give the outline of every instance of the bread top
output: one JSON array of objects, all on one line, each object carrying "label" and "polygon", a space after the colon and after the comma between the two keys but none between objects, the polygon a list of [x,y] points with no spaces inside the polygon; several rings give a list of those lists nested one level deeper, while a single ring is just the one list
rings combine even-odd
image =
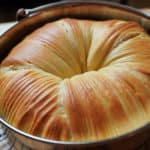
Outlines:
[{"label": "bread top", "polygon": [[149,122],[150,122],[150,37],[138,23],[118,20],[99,21],[83,20],[66,18],[53,22],[49,23],[41,27],[23,39],[19,44],[14,47],[6,58],[2,61],[0,72],[0,89],[1,93],[0,100],[0,113],[4,119],[17,128],[34,135],[55,140],[70,141],[90,141],[101,140],[114,137],[131,131]]},{"label": "bread top", "polygon": [[[122,51],[120,47],[125,44],[132,40],[136,39],[136,37],[143,36],[144,32],[140,25],[134,22],[128,22],[116,20],[104,21],[93,21],[85,20],[67,19],[63,19],[58,21],[46,24],[46,25],[38,29],[31,34],[26,37],[22,42],[12,49],[12,50],[8,57],[3,61],[2,66],[16,65],[18,64],[20,65],[33,64],[38,67],[45,71],[53,74],[63,78],[71,77],[77,74],[79,74],[93,70],[97,70],[106,66],[111,63],[115,59],[129,54],[130,52]],[[120,52],[117,51],[117,56],[113,49],[120,48]]]}]

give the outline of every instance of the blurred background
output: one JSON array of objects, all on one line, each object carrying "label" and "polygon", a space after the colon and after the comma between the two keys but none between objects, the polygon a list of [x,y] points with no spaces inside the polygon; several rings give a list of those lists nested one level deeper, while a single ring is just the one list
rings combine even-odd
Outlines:
[{"label": "blurred background", "polygon": [[[62,0],[56,0],[58,1],[54,0],[0,0],[0,22],[5,22],[14,21],[16,19],[15,14],[16,16],[16,11],[20,8],[31,8],[41,5],[45,4],[50,3],[61,1],[64,1]],[[117,3],[121,3],[125,5],[129,5],[137,8],[147,8],[149,7],[150,9],[150,0],[105,0],[108,1],[112,1]]]}]

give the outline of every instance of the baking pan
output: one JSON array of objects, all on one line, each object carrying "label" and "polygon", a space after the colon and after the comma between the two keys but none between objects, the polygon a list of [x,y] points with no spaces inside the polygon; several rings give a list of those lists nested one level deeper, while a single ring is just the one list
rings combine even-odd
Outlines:
[{"label": "baking pan", "polygon": [[[150,17],[137,9],[115,3],[106,2],[100,1],[87,1],[82,0],[78,1],[68,1],[53,3],[35,8],[31,9],[23,9],[19,10],[17,16],[19,20],[17,24],[6,32],[0,37],[0,62],[8,55],[9,51],[27,35],[37,28],[38,28],[46,23],[62,18],[66,17],[84,19],[102,20],[117,19],[132,21],[135,21],[141,24],[148,33],[150,33]],[[99,141],[77,142],[67,142],[51,140],[46,139],[30,135],[19,130],[8,124],[1,116],[0,121],[1,123],[7,130],[12,136],[9,136],[10,140],[16,140],[25,145],[25,147],[30,148],[37,150],[85,150],[83,149],[90,150],[95,150],[93,149],[102,150],[131,150],[135,149],[143,143],[150,138],[150,123],[146,124],[143,126],[133,131],[120,136],[104,140]],[[20,150],[21,149],[16,146],[16,149]]]}]

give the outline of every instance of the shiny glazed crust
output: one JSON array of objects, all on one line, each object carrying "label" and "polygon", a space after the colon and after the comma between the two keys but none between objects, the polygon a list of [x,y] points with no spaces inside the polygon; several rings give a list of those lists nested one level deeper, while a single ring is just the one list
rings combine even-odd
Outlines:
[{"label": "shiny glazed crust", "polygon": [[73,19],[65,18],[45,25],[35,31],[26,37],[16,46],[15,46],[1,64],[0,75],[0,112],[3,118],[17,128],[34,135],[55,140],[70,141],[89,141],[100,140],[120,135],[137,128],[145,124],[150,121],[150,38],[137,23],[117,20],[101,21],[96,21]]}]

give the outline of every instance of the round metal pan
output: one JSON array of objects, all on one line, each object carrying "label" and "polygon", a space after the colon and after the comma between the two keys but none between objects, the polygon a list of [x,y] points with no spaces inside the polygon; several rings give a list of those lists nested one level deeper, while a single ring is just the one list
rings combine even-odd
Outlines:
[{"label": "round metal pan", "polygon": [[[24,9],[23,12],[24,19],[20,21],[13,27],[5,33],[0,37],[0,62],[8,55],[9,51],[27,35],[33,31],[46,23],[62,18],[67,17],[73,18],[88,19],[99,20],[118,19],[131,21],[135,21],[141,24],[149,34],[150,32],[150,16],[143,13],[139,10],[134,8],[129,7],[114,3],[99,1],[87,1],[81,0],[79,1],[71,1],[73,2],[68,1],[50,4],[36,8],[30,9]],[[69,142],[57,141],[45,139],[28,134],[21,131],[8,124],[1,116],[0,121],[7,129],[11,134],[11,138],[15,139],[19,141],[28,147],[37,150],[79,150],[83,149],[90,150],[96,149],[99,150],[132,150],[136,148],[140,145],[146,140],[150,138],[150,123],[147,124],[133,131],[120,136],[104,140],[99,141],[79,142]]]}]

